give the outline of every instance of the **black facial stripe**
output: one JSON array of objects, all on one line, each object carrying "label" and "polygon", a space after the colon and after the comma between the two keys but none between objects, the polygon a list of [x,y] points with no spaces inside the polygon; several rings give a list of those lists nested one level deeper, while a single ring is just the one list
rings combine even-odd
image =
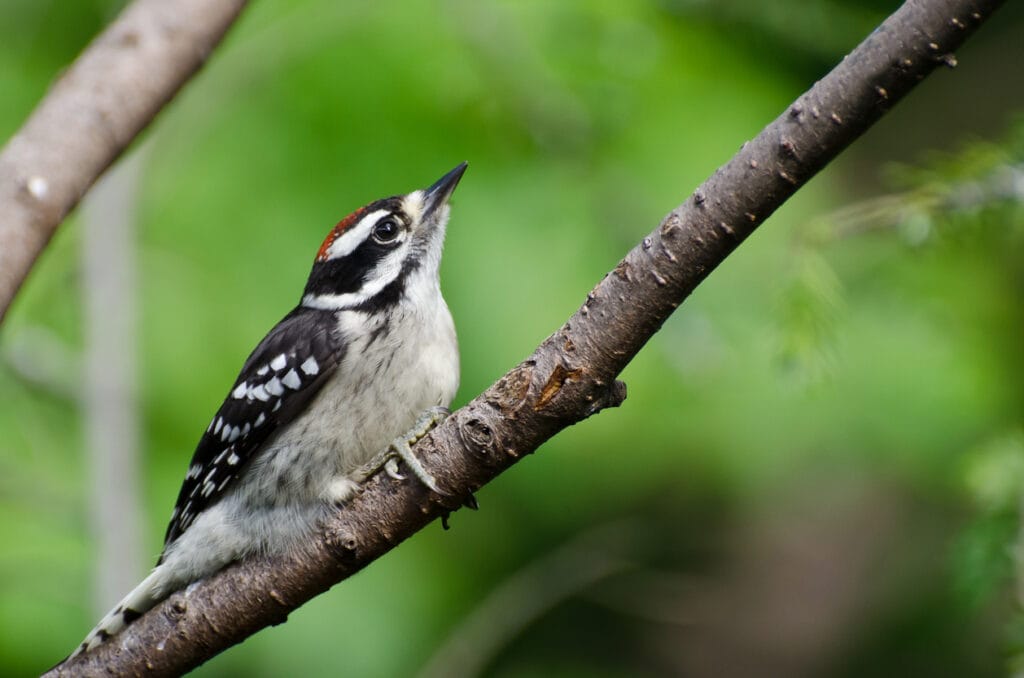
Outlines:
[{"label": "black facial stripe", "polygon": [[365,208],[367,214],[377,210],[385,210],[393,214],[402,215],[402,204],[403,196],[392,196],[390,197],[378,200],[370,204]]},{"label": "black facial stripe", "polygon": [[313,295],[354,293],[359,291],[367,281],[368,276],[383,258],[393,251],[400,241],[383,244],[378,243],[371,236],[346,256],[321,262],[315,261],[304,293]]},{"label": "black facial stripe", "polygon": [[404,291],[405,285],[405,276],[400,274],[396,280],[386,286],[379,293],[354,307],[355,310],[371,313],[375,313],[396,304],[400,299]]},{"label": "black facial stripe", "polygon": [[[315,261],[303,295],[340,294],[357,293],[367,281],[367,276],[392,249],[401,243],[397,240],[389,243],[381,244],[373,240],[372,231],[368,238],[346,256],[321,262]],[[393,196],[375,201],[362,209],[365,214],[371,214],[376,211],[385,210],[402,224],[407,224],[407,218],[402,211],[403,196]],[[385,219],[386,215],[379,218]]]},{"label": "black facial stripe", "polygon": [[404,263],[403,267],[396,279],[386,286],[377,294],[358,305],[353,309],[366,312],[377,312],[397,304],[404,295],[406,280],[420,266],[420,257],[414,251]]}]

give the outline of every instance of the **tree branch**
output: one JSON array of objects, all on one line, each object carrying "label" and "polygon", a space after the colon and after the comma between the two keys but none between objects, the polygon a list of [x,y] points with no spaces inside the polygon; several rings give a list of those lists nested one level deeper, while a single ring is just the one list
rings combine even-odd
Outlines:
[{"label": "tree branch", "polygon": [[233,566],[174,595],[108,643],[51,673],[176,675],[185,672],[265,626],[283,622],[291,610],[369,564],[434,519],[458,508],[465,498],[562,429],[624,399],[625,388],[614,379],[685,298],[722,260],[780,205],[936,67],[956,65],[952,53],[1001,4],[1001,0],[909,0],[827,76],[793,104],[667,217],[590,292],[584,305],[530,356],[416,445],[416,452],[450,496],[431,495],[415,481],[398,482],[379,474],[368,483],[362,493],[326,523],[306,552],[283,559],[253,559]]},{"label": "tree branch", "polygon": [[58,227],[96,179],[112,163],[202,65],[245,6],[246,0],[135,0],[76,60],[70,68],[62,75],[16,135],[0,151],[0,317],[1,321],[30,269]]}]

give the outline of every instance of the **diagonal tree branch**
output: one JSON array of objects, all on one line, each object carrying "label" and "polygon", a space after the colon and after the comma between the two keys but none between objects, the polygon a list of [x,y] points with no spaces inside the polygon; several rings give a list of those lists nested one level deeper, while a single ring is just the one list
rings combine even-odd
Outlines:
[{"label": "diagonal tree branch", "polygon": [[953,52],[1001,4],[1001,0],[909,0],[822,80],[802,96],[673,211],[590,292],[584,305],[528,358],[421,441],[415,451],[450,494],[439,498],[413,482],[398,482],[381,475],[370,480],[363,493],[329,520],[305,553],[285,559],[253,559],[231,567],[176,594],[106,644],[68,664],[56,667],[50,675],[90,674],[173,675],[185,672],[263,627],[285,621],[289,612],[376,559],[431,521],[460,506],[463,499],[564,428],[624,399],[626,389],[614,379],[692,290],[773,211],[939,65],[955,66]]},{"label": "diagonal tree branch", "polygon": [[16,135],[0,151],[0,321],[32,266],[60,224],[93,183],[198,70],[246,5],[248,0],[135,0],[79,57],[59,79]]}]

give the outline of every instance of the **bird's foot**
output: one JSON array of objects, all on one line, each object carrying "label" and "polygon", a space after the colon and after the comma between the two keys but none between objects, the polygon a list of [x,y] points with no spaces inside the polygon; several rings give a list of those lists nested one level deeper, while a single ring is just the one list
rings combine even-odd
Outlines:
[{"label": "bird's foot", "polygon": [[393,440],[387,448],[358,470],[354,475],[357,482],[363,482],[383,469],[389,476],[398,480],[404,480],[406,476],[402,475],[397,468],[399,460],[403,461],[420,482],[429,489],[438,494],[447,494],[440,490],[435,479],[423,466],[410,449],[431,430],[446,419],[450,412],[446,407],[434,407],[425,411],[409,431]]}]

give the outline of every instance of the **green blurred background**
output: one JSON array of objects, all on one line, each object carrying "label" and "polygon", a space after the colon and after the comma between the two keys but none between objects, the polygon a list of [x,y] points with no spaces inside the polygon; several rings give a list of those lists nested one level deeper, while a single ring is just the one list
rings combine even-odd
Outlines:
[{"label": "green blurred background", "polygon": [[[778,212],[702,285],[626,370],[627,402],[565,432],[478,494],[481,511],[453,514],[449,532],[434,524],[364,572],[194,672],[201,676],[353,675],[624,676],[996,676],[1017,670],[1024,633],[1017,592],[1018,515],[1024,481],[1024,165],[1023,6],[1011,2],[958,55],[960,67],[937,73]],[[874,28],[899,3],[879,0],[744,0],[351,2],[266,0],[254,3],[209,63],[147,131],[133,161],[138,362],[139,448],[140,482],[138,563],[152,564],[193,446],[254,343],[295,303],[320,240],[337,219],[372,199],[424,186],[464,159],[471,165],[455,198],[442,282],[458,328],[463,358],[460,406],[523,358],[582,302],[591,286],[669,210]],[[113,600],[94,600],[97,543],[87,520],[90,499],[80,388],[84,341],[81,211],[66,222],[30,277],[0,333],[0,673],[35,674],[67,654]],[[0,133],[12,135],[56,76],[124,4],[107,0],[0,0]]]}]

